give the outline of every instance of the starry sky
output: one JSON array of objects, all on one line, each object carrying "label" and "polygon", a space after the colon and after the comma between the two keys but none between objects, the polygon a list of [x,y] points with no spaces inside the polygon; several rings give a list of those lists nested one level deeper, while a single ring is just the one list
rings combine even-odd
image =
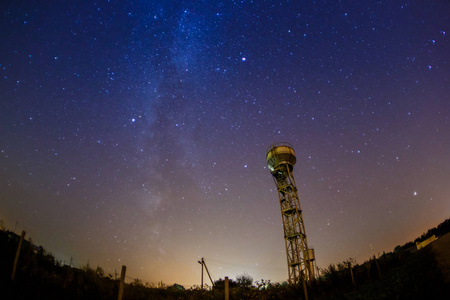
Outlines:
[{"label": "starry sky", "polygon": [[294,169],[309,245],[315,248],[318,267],[323,268],[351,257],[362,263],[371,256],[412,240],[450,216],[450,23],[450,1],[243,1],[99,1],[0,1],[0,216],[6,227],[19,233],[24,229],[33,241],[67,264],[72,256],[74,266],[100,266],[109,274],[126,264],[128,279],[188,285],[200,284],[201,267],[197,261],[203,256],[214,279],[246,273],[256,280],[267,279],[277,283],[288,278],[280,208],[275,184],[266,164],[265,153],[273,142],[290,142],[298,156]]}]

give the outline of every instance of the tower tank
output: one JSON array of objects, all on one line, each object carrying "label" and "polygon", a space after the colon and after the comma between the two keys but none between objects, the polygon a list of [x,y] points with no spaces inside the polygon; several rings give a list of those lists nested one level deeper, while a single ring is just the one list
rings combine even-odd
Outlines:
[{"label": "tower tank", "polygon": [[293,148],[290,144],[286,143],[279,143],[271,145],[271,147],[267,152],[266,156],[268,167],[271,172],[274,172],[275,168],[277,168],[284,164],[290,165],[291,172],[296,162],[296,158],[295,153]]}]

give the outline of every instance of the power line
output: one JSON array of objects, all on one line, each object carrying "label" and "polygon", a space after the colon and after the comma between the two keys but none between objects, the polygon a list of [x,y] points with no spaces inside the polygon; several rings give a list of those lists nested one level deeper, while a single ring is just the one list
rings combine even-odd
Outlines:
[{"label": "power line", "polygon": [[232,271],[238,273],[245,272],[249,270],[260,273],[260,274],[268,277],[277,276],[286,276],[286,270],[282,268],[274,268],[255,265],[251,266],[232,263],[229,263],[208,258],[209,264],[217,269],[224,270]]},{"label": "power line", "polygon": [[285,269],[284,268],[280,268],[266,267],[258,265],[245,265],[233,263],[225,262],[216,260],[209,258],[208,257],[208,261],[212,261],[214,263],[210,263],[212,266],[215,262],[216,263],[223,265],[229,265],[240,268],[250,268],[263,269],[275,271],[285,271]]}]

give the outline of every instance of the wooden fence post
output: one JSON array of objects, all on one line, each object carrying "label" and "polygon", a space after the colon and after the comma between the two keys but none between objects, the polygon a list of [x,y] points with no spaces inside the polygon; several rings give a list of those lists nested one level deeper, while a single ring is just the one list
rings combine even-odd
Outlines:
[{"label": "wooden fence post", "polygon": [[25,235],[25,231],[22,231],[22,232],[18,246],[14,262],[12,273],[11,280],[14,281],[16,270],[18,262],[20,252]]},{"label": "wooden fence post", "polygon": [[303,288],[305,300],[308,300],[308,295],[306,282],[305,278],[302,278],[303,286]]},{"label": "wooden fence post", "polygon": [[380,268],[378,262],[377,258],[376,258],[374,254],[374,259],[377,267],[378,273],[381,279],[382,276]]},{"label": "wooden fence post", "polygon": [[124,264],[122,267],[121,274],[120,283],[119,287],[118,300],[122,300],[124,285],[125,275],[126,271],[126,267]]},{"label": "wooden fence post", "polygon": [[355,286],[355,282],[353,274],[351,262],[348,262],[348,266],[349,268],[352,281],[353,286]]},{"label": "wooden fence post", "polygon": [[225,300],[229,300],[229,280],[227,276],[225,278]]}]

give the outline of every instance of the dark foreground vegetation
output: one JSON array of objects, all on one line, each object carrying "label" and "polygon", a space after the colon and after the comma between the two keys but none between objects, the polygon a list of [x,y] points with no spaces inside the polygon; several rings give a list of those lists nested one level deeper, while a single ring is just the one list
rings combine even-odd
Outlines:
[{"label": "dark foreground vegetation", "polygon": [[[321,277],[308,285],[308,295],[310,299],[450,299],[450,286],[445,283],[433,253],[429,246],[417,252],[414,242],[420,242],[433,235],[438,237],[450,232],[450,218],[437,227],[430,230],[415,241],[395,248],[394,252],[387,253],[358,265],[352,259],[336,265],[331,265],[323,271]],[[0,299],[118,299],[119,280],[114,279],[112,275],[105,274],[100,267],[94,268],[86,266],[79,269],[62,265],[41,247],[37,247],[29,241],[24,241],[21,251],[15,281],[10,280],[15,254],[20,239],[17,235],[8,231],[0,231]],[[203,290],[198,287],[187,289],[177,284],[163,288],[145,284],[138,280],[125,284],[123,299],[224,299],[224,280],[215,281],[214,289]],[[304,299],[303,287],[285,284],[273,284],[268,281],[261,280],[254,283],[249,275],[240,275],[236,281],[230,280],[230,299]]]}]

